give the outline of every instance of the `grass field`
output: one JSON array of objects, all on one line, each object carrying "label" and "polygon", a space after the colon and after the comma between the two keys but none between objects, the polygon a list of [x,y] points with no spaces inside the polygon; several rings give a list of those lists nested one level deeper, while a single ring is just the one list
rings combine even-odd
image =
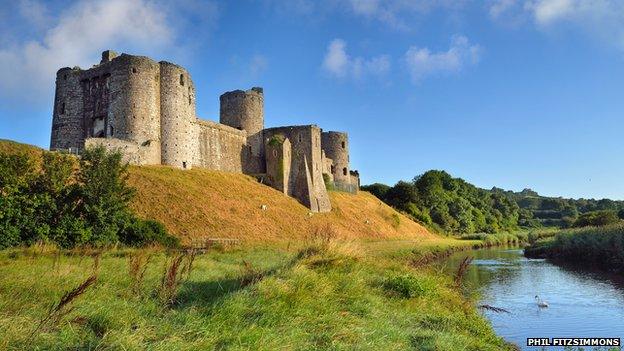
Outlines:
[{"label": "grass field", "polygon": [[[141,217],[160,221],[187,246],[211,238],[239,239],[238,246],[227,248],[214,247],[202,255],[155,249],[109,249],[101,253],[84,249],[62,252],[47,246],[0,250],[0,349],[195,350],[500,350],[511,349],[495,333],[450,277],[430,268],[428,263],[454,250],[463,250],[483,245],[483,241],[450,239],[431,234],[427,230],[366,192],[355,195],[331,191],[332,212],[314,215],[295,200],[245,175],[195,169],[184,171],[159,166],[130,167],[130,184],[138,190],[131,208]],[[40,162],[41,149],[8,141],[0,141],[0,153],[30,153],[34,162]]]},{"label": "grass field", "polygon": [[[46,249],[39,252],[37,248],[6,250],[0,254],[0,349],[69,349],[178,350],[210,349],[225,350],[335,350],[348,349],[371,350],[411,349],[416,350],[500,350],[508,347],[475,310],[472,302],[461,296],[450,278],[423,266],[413,267],[408,262],[421,251],[403,241],[394,242],[399,250],[391,250],[392,242],[346,242],[331,240],[316,240],[289,250],[267,247],[241,248],[223,252],[215,251],[195,257],[190,273],[181,274],[180,286],[174,292],[174,303],[168,304],[162,282],[163,273],[174,257],[160,251],[138,250],[115,250],[107,252],[98,260],[86,254],[76,253],[59,255]],[[64,293],[78,286],[95,271],[97,282],[45,320]],[[145,274],[137,289],[137,279],[132,277],[131,263],[149,257]],[[423,252],[442,247],[451,247],[451,242],[443,242],[438,246],[423,247]],[[382,245],[384,250],[371,249]]]}]

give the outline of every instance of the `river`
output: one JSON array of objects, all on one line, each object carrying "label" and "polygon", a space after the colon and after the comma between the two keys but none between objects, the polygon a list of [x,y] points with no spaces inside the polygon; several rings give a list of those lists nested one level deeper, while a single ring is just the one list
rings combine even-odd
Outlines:
[{"label": "river", "polygon": [[[617,337],[624,338],[624,280],[619,276],[581,270],[555,265],[543,259],[528,259],[524,257],[521,249],[495,248],[456,253],[442,263],[443,269],[454,272],[462,259],[468,255],[475,258],[464,278],[466,293],[479,295],[479,303],[506,309],[509,313],[482,312],[490,321],[497,334],[526,350],[537,350],[537,348],[526,346],[526,337]],[[538,307],[535,298],[536,294],[550,305],[546,308]],[[546,350],[557,350],[555,347]]]}]

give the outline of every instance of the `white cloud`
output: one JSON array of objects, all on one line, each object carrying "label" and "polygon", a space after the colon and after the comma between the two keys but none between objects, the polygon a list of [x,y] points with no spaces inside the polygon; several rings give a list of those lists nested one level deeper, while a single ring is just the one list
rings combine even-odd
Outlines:
[{"label": "white cloud", "polygon": [[334,39],[329,44],[323,61],[322,68],[331,75],[339,78],[350,77],[358,79],[370,74],[378,76],[382,76],[389,72],[391,65],[390,57],[387,55],[382,55],[367,59],[360,57],[351,57],[347,54],[345,41],[341,39]]},{"label": "white cloud", "polygon": [[42,29],[46,27],[49,23],[51,19],[50,19],[47,8],[45,4],[35,0],[19,0],[18,6],[19,14],[30,24],[34,26],[38,29]]},{"label": "white cloud", "polygon": [[[132,53],[158,56],[180,46],[175,44],[176,28],[185,24],[178,20],[183,11],[193,8],[194,1],[186,0],[178,3],[177,14],[169,3],[144,0],[81,0],[71,5],[49,20],[45,7],[32,0],[23,0],[20,9],[22,15],[47,27],[42,30],[42,34],[35,40],[24,39],[5,44],[0,49],[0,99],[11,101],[20,100],[49,103],[54,87],[55,72],[61,67],[78,65],[85,69],[99,62],[99,56],[102,50],[108,49],[119,50],[130,49]],[[171,23],[176,20],[176,26]]]},{"label": "white cloud", "polygon": [[343,40],[339,39],[334,39],[328,46],[327,51],[323,63],[323,68],[330,73],[335,76],[342,77],[346,75],[349,68],[349,59],[346,53],[346,44]]},{"label": "white cloud", "polygon": [[575,28],[620,49],[624,49],[624,1],[620,0],[491,0],[489,10],[491,17],[495,19],[502,19],[507,22],[532,22],[541,30],[546,32],[557,30]]},{"label": "white cloud", "polygon": [[467,65],[473,65],[477,63],[480,57],[481,50],[479,46],[470,44],[467,38],[463,36],[455,36],[452,40],[450,48],[446,51],[442,52],[432,53],[430,49],[413,46],[408,49],[405,55],[405,61],[413,82],[418,82],[430,75],[443,74],[458,72]]},{"label": "white cloud", "polygon": [[564,18],[572,14],[578,10],[576,5],[574,0],[539,0],[535,1],[527,1],[525,4],[525,8],[529,10],[533,15],[536,22],[541,25],[547,25]]}]

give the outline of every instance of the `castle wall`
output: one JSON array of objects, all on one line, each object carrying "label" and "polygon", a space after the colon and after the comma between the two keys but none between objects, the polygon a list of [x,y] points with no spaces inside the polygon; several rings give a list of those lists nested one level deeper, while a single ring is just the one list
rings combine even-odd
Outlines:
[{"label": "castle wall", "polygon": [[193,83],[190,76],[186,70],[179,66],[166,62],[160,62],[160,81],[161,89],[160,93],[162,153],[162,164],[188,169],[192,168],[199,146],[198,129],[193,126],[196,119],[195,108],[195,92]]},{"label": "castle wall", "polygon": [[111,151],[117,151],[121,153],[123,157],[123,161],[135,165],[145,165],[149,158],[147,157],[151,151],[149,147],[142,146],[134,142],[113,138],[87,138],[85,141],[85,148],[101,146]]},{"label": "castle wall", "polygon": [[333,161],[332,159],[327,157],[324,150],[321,150],[322,166],[322,173],[327,175],[328,176],[330,181],[333,183],[334,179],[332,171]]},{"label": "castle wall", "polygon": [[326,157],[330,158],[334,161],[331,170],[335,183],[339,183],[350,184],[351,180],[349,166],[349,152],[348,137],[346,133],[336,132],[324,132],[321,134],[322,148],[325,152]]},{"label": "castle wall", "polygon": [[266,161],[266,177],[268,185],[269,185],[285,194],[289,194],[289,188],[291,164],[291,144],[289,139],[276,136],[274,136],[265,143]]},{"label": "castle wall", "polygon": [[243,162],[247,156],[247,149],[246,145],[247,139],[246,133],[231,127],[213,122],[201,120],[196,120],[193,127],[197,130],[198,140],[198,148],[195,157],[194,165],[208,169],[242,173],[243,169]]},{"label": "castle wall", "polygon": [[246,91],[238,90],[227,92],[220,96],[220,123],[240,130],[244,130],[247,134],[247,142],[250,154],[243,166],[244,173],[265,173],[264,148],[264,139],[263,135],[264,123],[264,98],[262,88],[253,88]]},{"label": "castle wall", "polygon": [[290,174],[288,188],[288,195],[295,197],[302,203],[315,212],[327,212],[331,210],[331,206],[322,175],[321,142],[321,131],[317,126],[311,125],[306,126],[294,126],[265,129],[264,132],[265,140],[270,140],[274,136],[282,136],[290,140],[292,149]]},{"label": "castle wall", "polygon": [[83,93],[80,83],[80,75],[82,71],[78,68],[73,69],[67,68],[62,68],[57,73],[51,137],[50,150],[67,149],[82,149],[84,146],[83,123]]}]

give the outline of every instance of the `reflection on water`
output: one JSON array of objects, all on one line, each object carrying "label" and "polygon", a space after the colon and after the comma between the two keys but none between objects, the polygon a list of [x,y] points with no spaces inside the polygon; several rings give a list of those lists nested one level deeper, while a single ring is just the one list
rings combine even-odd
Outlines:
[{"label": "reflection on water", "polygon": [[[499,248],[456,253],[443,263],[443,270],[454,271],[464,257],[468,255],[475,258],[465,277],[464,282],[469,292],[478,293],[482,304],[486,304],[508,310],[510,314],[485,311],[485,315],[491,322],[498,335],[520,346],[525,350],[534,350],[525,346],[527,337],[624,337],[624,284],[621,277],[579,270],[572,267],[560,267],[541,259],[525,259],[521,249],[503,249]],[[549,303],[549,308],[539,308],[534,298],[536,294]]]}]

